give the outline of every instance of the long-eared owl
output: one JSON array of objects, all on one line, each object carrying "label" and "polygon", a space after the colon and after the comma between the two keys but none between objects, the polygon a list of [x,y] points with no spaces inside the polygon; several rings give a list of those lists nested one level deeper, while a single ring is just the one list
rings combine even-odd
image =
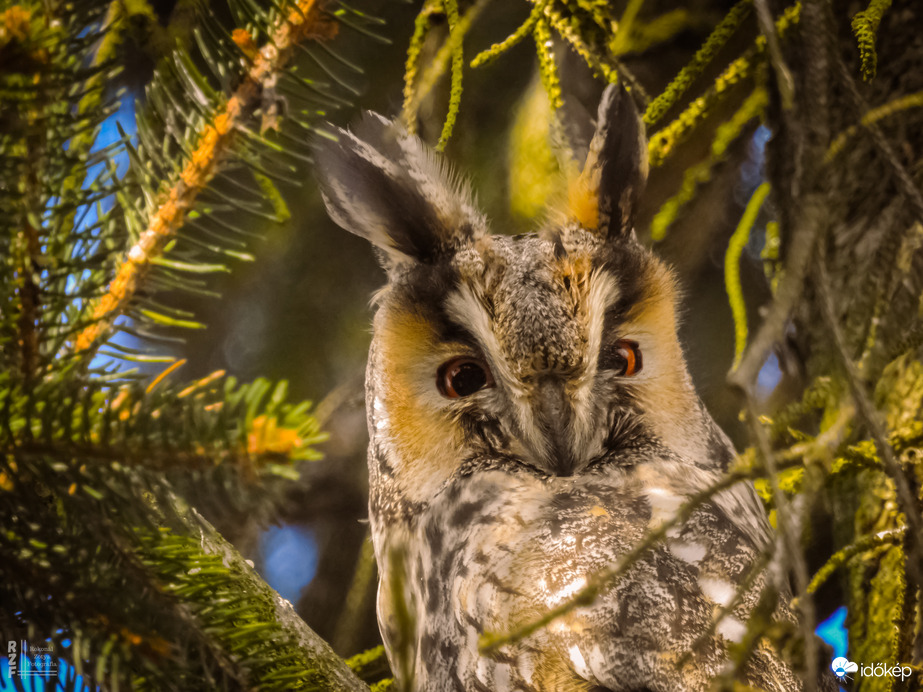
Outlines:
[{"label": "long-eared owl", "polygon": [[[584,165],[538,234],[492,235],[468,188],[417,138],[383,117],[368,113],[356,128],[318,146],[316,153],[323,197],[334,221],[375,244],[389,279],[378,296],[367,376],[371,530],[381,576],[378,604],[379,623],[398,685],[404,690],[511,690],[684,692],[704,689],[728,664],[728,644],[741,642],[765,582],[761,575],[738,597],[738,588],[771,538],[768,523],[752,487],[743,483],[713,497],[584,604],[493,654],[480,653],[479,640],[485,632],[503,633],[535,620],[578,593],[594,575],[611,568],[653,529],[671,519],[688,498],[716,483],[735,455],[731,444],[710,417],[693,389],[677,336],[677,291],[670,270],[635,239],[631,216],[648,174],[643,127],[627,91],[610,86],[603,96]],[[743,669],[739,681],[773,692],[801,690],[799,679],[768,644],[760,643]],[[784,595],[774,617],[791,623]],[[728,605],[732,610],[711,630],[715,613]]]}]

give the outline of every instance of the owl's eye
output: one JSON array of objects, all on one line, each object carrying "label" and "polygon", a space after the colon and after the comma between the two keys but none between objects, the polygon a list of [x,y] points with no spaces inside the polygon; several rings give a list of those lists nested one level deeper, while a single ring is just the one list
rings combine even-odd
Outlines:
[{"label": "owl's eye", "polygon": [[470,357],[457,357],[447,362],[440,367],[437,373],[437,385],[443,396],[454,399],[468,396],[486,387],[494,386],[494,380],[486,363],[482,360]]},{"label": "owl's eye", "polygon": [[618,376],[625,377],[632,376],[641,371],[643,363],[641,351],[637,343],[623,338],[602,349],[599,360],[599,369],[612,370]]}]

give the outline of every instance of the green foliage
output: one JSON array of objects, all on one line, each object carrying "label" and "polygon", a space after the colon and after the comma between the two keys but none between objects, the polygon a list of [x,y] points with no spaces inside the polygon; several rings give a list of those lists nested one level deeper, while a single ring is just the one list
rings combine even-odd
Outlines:
[{"label": "green foliage", "polygon": [[873,535],[867,536],[836,552],[814,576],[808,589],[808,593],[815,593],[836,570],[863,553],[869,552],[875,549],[891,545],[903,538],[904,530],[897,530],[893,531],[883,531]]},{"label": "green foliage", "polygon": [[[650,157],[652,166],[661,165],[692,133],[713,111],[715,107],[729,96],[737,85],[748,80],[754,74],[755,68],[765,57],[767,43],[764,36],[760,36],[755,41],[753,46],[728,65],[700,97],[695,99],[670,123],[666,125],[650,137]],[[796,3],[788,8],[776,21],[776,30],[780,36],[784,36],[800,19],[800,5]]]},{"label": "green foliage", "polygon": [[543,15],[546,4],[541,2],[535,2],[527,19],[511,34],[501,42],[493,45],[488,49],[481,52],[472,60],[470,66],[474,68],[488,65],[504,53],[516,45],[533,32],[537,23]]},{"label": "green foliage", "polygon": [[457,0],[444,0],[449,32],[449,44],[451,48],[451,88],[448,111],[441,136],[437,145],[437,150],[442,150],[447,143],[452,133],[460,104],[462,89],[462,79],[464,60],[463,49],[459,27],[460,20]]},{"label": "green foliage", "polygon": [[[0,498],[1,632],[46,642],[90,682],[114,689],[367,689],[189,504],[219,518],[242,517],[264,523],[323,438],[307,402],[289,402],[286,382],[239,383],[221,371],[193,382],[176,380],[182,363],[157,344],[201,323],[175,304],[180,293],[213,293],[213,277],[252,257],[246,217],[278,222],[291,215],[276,182],[300,182],[309,159],[305,141],[327,109],[344,102],[341,85],[323,85],[296,50],[317,62],[309,44],[332,38],[343,25],[366,31],[375,22],[341,4],[291,0],[230,4],[237,28],[225,26],[209,7],[180,3],[166,29],[148,3],[92,0],[42,3],[27,0],[0,12]],[[94,148],[103,122],[134,97],[115,88],[123,42],[141,25],[148,26],[146,48],[159,62],[142,101],[137,99],[137,128],[105,148]],[[128,368],[132,362],[167,366],[151,380]],[[127,154],[127,169],[115,165],[117,154]],[[128,346],[120,331],[142,340]]]},{"label": "green foliage", "polygon": [[540,77],[552,109],[559,109],[563,104],[560,79],[558,73],[557,64],[554,56],[551,30],[547,23],[540,20],[535,25],[533,36],[537,51]]},{"label": "green foliage", "polygon": [[[261,690],[328,690],[331,680],[316,671],[309,653],[300,649],[292,636],[280,625],[275,616],[277,608],[292,607],[265,584],[254,583],[247,566],[240,558],[220,553],[203,551],[198,538],[184,534],[176,534],[162,526],[157,532],[141,532],[139,553],[142,564],[153,572],[167,594],[212,637],[211,644],[229,658],[239,660],[244,679],[258,682]],[[214,670],[204,669],[181,683],[191,688],[202,681],[211,688],[219,686],[225,665],[237,675],[237,670],[222,661]],[[158,669],[150,678],[143,676],[133,681],[134,686],[156,689],[162,684],[163,671]]]},{"label": "green foliage", "polygon": [[857,40],[860,53],[862,75],[865,80],[871,80],[875,75],[877,67],[877,54],[875,48],[878,29],[883,15],[891,5],[891,0],[871,0],[866,10],[857,13],[852,20],[852,28]]},{"label": "green foliage", "polygon": [[862,127],[869,127],[882,120],[895,115],[906,109],[915,108],[923,108],[923,92],[918,92],[897,98],[881,106],[871,109],[863,115],[858,125],[853,125],[838,135],[829,146],[826,155],[826,161],[831,162],[844,151],[847,144],[856,137]]},{"label": "green foliage", "polygon": [[645,123],[652,124],[658,122],[692,85],[727,42],[750,12],[752,0],[740,0],[717,26],[696,54],[691,62],[684,67],[663,93],[650,103],[644,115]]},{"label": "green foliage", "polygon": [[762,183],[751,196],[737,227],[729,242],[725,258],[725,284],[734,320],[735,338],[735,367],[739,363],[746,346],[748,332],[745,303],[740,278],[740,261],[742,253],[750,238],[750,234],[760,210],[770,191],[770,183]]},{"label": "green foliage", "polygon": [[[265,520],[322,437],[306,402],[288,402],[285,383],[240,383],[220,372],[196,382],[179,381],[181,361],[159,344],[204,325],[180,301],[191,294],[214,295],[216,277],[255,257],[248,219],[275,224],[292,216],[280,189],[302,180],[310,157],[305,142],[323,118],[355,92],[326,62],[331,57],[348,70],[357,69],[330,47],[341,28],[372,35],[378,22],[345,5],[304,0],[231,0],[224,19],[197,2],[182,2],[164,24],[145,0],[26,1],[0,13],[0,465],[0,601],[0,630],[54,643],[58,654],[105,687],[155,689],[172,686],[241,689],[367,689],[292,613],[192,507]],[[587,588],[517,633],[490,633],[484,648],[495,650],[589,601],[699,504],[741,480],[755,480],[782,534],[753,569],[793,570],[806,631],[774,628],[770,616],[780,592],[770,588],[733,659],[741,666],[761,637],[790,644],[788,656],[801,665],[810,646],[811,597],[822,583],[842,583],[850,611],[851,649],[859,660],[907,661],[919,632],[919,537],[912,532],[920,498],[907,496],[906,479],[921,487],[923,453],[919,226],[902,221],[879,237],[844,220],[863,200],[837,204],[823,184],[860,165],[851,151],[871,138],[887,154],[879,129],[920,108],[920,91],[860,110],[833,132],[813,131],[791,148],[798,155],[790,204],[768,225],[763,253],[772,294],[763,326],[749,336],[737,264],[769,185],[759,187],[726,249],[728,290],[736,327],[735,344],[753,443],[724,478],[604,573],[589,576]],[[809,52],[823,27],[797,2],[753,28],[749,0],[741,0],[720,18],[680,8],[657,14],[652,3],[593,0],[534,0],[507,37],[476,54],[469,66],[486,68],[530,37],[535,48],[538,90],[522,102],[514,137],[513,180],[526,216],[548,201],[562,174],[545,139],[570,85],[561,46],[566,46],[602,81],[624,80],[646,113],[652,166],[674,167],[673,182],[650,226],[651,239],[664,240],[759,120],[773,126],[783,118],[770,107],[786,69],[782,55],[795,38]],[[404,119],[415,130],[424,100],[448,77],[447,104],[438,145],[447,144],[461,109],[465,54],[488,2],[426,1],[416,19],[405,66]],[[786,343],[791,325],[812,338],[802,387],[758,416],[752,382],[771,345]],[[137,128],[104,149],[93,149],[102,123],[132,97],[117,90],[120,56],[136,40],[157,65],[137,114]],[[703,46],[653,100],[625,64],[690,30],[703,30]],[[889,0],[874,0],[852,20],[865,80],[884,70],[875,43]],[[811,579],[805,558],[813,508],[829,505],[835,540]],[[850,246],[874,256],[870,284],[852,292],[830,282],[853,268],[835,264]],[[893,153],[888,160],[895,185],[920,216],[913,179]],[[349,661],[367,682],[387,674],[380,649]],[[165,367],[152,381],[126,368],[131,363]],[[774,210],[786,201],[783,180],[773,179]],[[835,92],[849,94],[854,86],[840,75]],[[802,87],[793,102],[815,96]],[[119,332],[142,339],[127,346]],[[395,593],[404,575],[390,574]],[[113,163],[124,152],[127,170]],[[694,153],[693,140],[711,144]],[[386,677],[374,689],[394,687]],[[715,614],[715,628],[730,609]]]},{"label": "green foliage", "polygon": [[[472,5],[464,15],[460,17],[457,0],[435,0],[426,3],[416,19],[407,57],[405,75],[403,119],[410,132],[415,132],[417,112],[423,100],[433,88],[446,69],[450,68],[451,82],[448,110],[436,149],[442,151],[451,136],[460,106],[464,63],[463,42],[474,20],[486,4],[486,0],[480,0]],[[447,38],[425,72],[420,76],[419,68],[423,57],[423,52],[431,27],[431,20],[437,15],[445,15],[448,27]]]},{"label": "green foliage", "polygon": [[440,5],[432,0],[426,3],[415,19],[413,33],[409,44],[405,66],[403,116],[409,131],[415,132],[415,118],[409,117],[416,112],[418,95],[416,86],[425,40],[429,30],[429,26],[432,16],[439,13]]},{"label": "green foliage", "polygon": [[[860,607],[853,607],[850,613],[850,639],[857,660],[881,662],[893,665],[905,661],[905,646],[901,646],[902,632],[909,625],[904,620],[913,613],[905,611],[906,591],[905,553],[900,544],[878,549],[872,549],[860,555],[850,563],[849,580],[851,601]],[[878,528],[892,523],[893,517],[881,502],[874,502],[873,497],[883,501],[889,494],[887,478],[881,472],[867,471],[860,475],[863,491],[861,495],[863,502],[857,513],[857,529],[871,527],[875,530],[886,531]],[[874,678],[864,681],[863,690],[887,691],[893,689],[894,681],[889,678]]]},{"label": "green foliage", "polygon": [[711,153],[708,159],[687,168],[683,173],[683,180],[679,191],[665,202],[651,221],[650,234],[653,241],[658,242],[664,239],[670,227],[676,220],[685,206],[691,203],[700,187],[711,180],[716,168],[725,160],[729,147],[740,139],[748,125],[756,118],[762,116],[768,103],[768,94],[764,88],[758,87],[743,103],[730,119],[717,127],[711,147]]},{"label": "green foliage", "polygon": [[391,674],[384,646],[381,645],[355,655],[346,660],[347,665],[364,681],[371,683],[371,690],[388,689],[393,687],[393,678],[383,676]]}]

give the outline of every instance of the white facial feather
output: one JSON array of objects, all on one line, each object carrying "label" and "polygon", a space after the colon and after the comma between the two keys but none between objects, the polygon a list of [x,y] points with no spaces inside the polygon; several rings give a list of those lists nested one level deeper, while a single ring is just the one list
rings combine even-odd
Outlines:
[{"label": "white facial feather", "polygon": [[479,297],[478,289],[467,283],[462,283],[457,290],[450,295],[446,303],[447,312],[450,318],[458,324],[463,325],[472,333],[481,345],[492,369],[495,380],[502,383],[513,402],[514,414],[525,438],[523,442],[532,450],[546,450],[547,442],[537,429],[530,401],[530,392],[520,381],[511,368],[505,357],[482,297]]},{"label": "white facial feather", "polygon": [[574,404],[574,443],[576,448],[584,450],[583,459],[593,458],[601,449],[601,443],[606,433],[605,424],[598,419],[603,410],[598,405],[593,392],[597,377],[598,355],[602,346],[605,318],[606,312],[618,301],[619,291],[617,283],[610,274],[598,269],[590,273],[585,304],[587,344],[583,357],[583,368],[574,379],[568,390]]}]

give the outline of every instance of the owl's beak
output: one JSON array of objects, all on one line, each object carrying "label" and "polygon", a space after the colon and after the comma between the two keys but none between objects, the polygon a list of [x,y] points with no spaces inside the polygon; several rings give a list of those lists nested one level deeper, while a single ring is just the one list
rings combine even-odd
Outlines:
[{"label": "owl's beak", "polygon": [[545,443],[542,456],[545,468],[551,474],[561,476],[569,476],[573,474],[577,465],[571,431],[573,412],[565,390],[565,382],[563,378],[552,376],[547,376],[539,381],[535,394],[534,416],[535,422]]}]

